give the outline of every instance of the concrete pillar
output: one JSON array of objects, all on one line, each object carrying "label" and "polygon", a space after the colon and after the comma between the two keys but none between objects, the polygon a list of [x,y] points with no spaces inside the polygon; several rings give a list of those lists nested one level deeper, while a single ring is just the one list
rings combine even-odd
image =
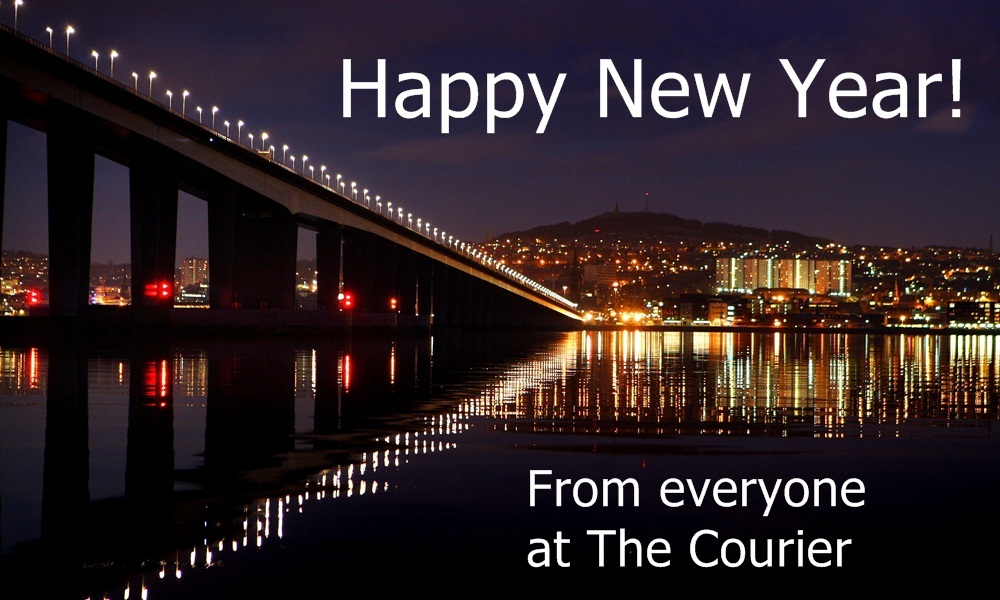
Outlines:
[{"label": "concrete pillar", "polygon": [[398,301],[398,313],[405,315],[412,315],[417,314],[417,256],[413,251],[397,246],[396,265],[396,274]]},{"label": "concrete pillar", "polygon": [[6,156],[7,152],[7,131],[8,127],[7,112],[0,99],[0,247],[2,247],[3,223],[5,201]]},{"label": "concrete pillar", "polygon": [[416,276],[416,295],[415,314],[428,318],[428,319],[436,313],[437,307],[434,302],[435,279],[434,278],[434,261],[422,255],[417,255],[415,264]]},{"label": "concrete pillar", "polygon": [[158,307],[165,308],[172,307],[174,299],[177,221],[178,203],[178,184],[176,174],[172,172],[166,154],[151,142],[133,142],[129,170],[131,230],[132,306],[142,308]]},{"label": "concrete pillar", "polygon": [[391,302],[394,298],[398,303],[399,297],[397,283],[397,247],[395,243],[376,236],[374,242],[374,276],[372,305],[369,310],[376,313],[391,313]]},{"label": "concrete pillar", "polygon": [[343,273],[344,291],[351,294],[354,300],[354,311],[359,312],[370,312],[376,310],[375,293],[376,262],[375,258],[376,246],[374,234],[344,226]]},{"label": "concrete pillar", "polygon": [[212,191],[208,206],[209,268],[209,307],[225,309],[235,308],[234,289],[235,235],[235,214],[236,192],[234,185],[221,185]]},{"label": "concrete pillar", "polygon": [[317,232],[317,267],[318,281],[317,300],[319,309],[325,311],[339,311],[338,295],[340,291],[342,260],[343,232],[340,224],[329,222],[324,222],[319,225]]},{"label": "concrete pillar", "polygon": [[66,108],[53,108],[47,140],[48,215],[49,227],[49,282],[50,314],[57,316],[75,316],[81,314],[89,303],[89,272],[91,256],[94,164],[92,137],[84,117]]},{"label": "concrete pillar", "polygon": [[209,235],[210,305],[217,308],[269,308],[290,309],[294,307],[295,266],[298,225],[288,210],[255,194],[249,190],[232,185],[217,190],[209,201]]}]

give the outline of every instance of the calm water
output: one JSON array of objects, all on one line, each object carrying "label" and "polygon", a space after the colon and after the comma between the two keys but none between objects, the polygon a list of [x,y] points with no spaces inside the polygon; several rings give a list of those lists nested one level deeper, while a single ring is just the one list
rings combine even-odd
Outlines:
[{"label": "calm water", "polygon": [[[0,598],[17,591],[47,598],[327,598],[357,589],[378,597],[390,591],[456,596],[503,590],[586,591],[596,584],[654,584],[665,592],[697,585],[711,591],[796,583],[853,591],[860,577],[881,577],[892,590],[924,586],[928,578],[946,578],[952,589],[975,588],[974,573],[1000,561],[998,383],[1000,337],[971,335],[909,336],[647,332],[580,332],[548,335],[472,335],[417,338],[170,340],[92,344],[88,346],[0,346],[0,540],[3,570]],[[603,507],[602,481],[626,480],[623,507],[613,485]],[[839,567],[823,544],[844,541]],[[663,502],[659,488],[666,479],[678,486]],[[760,486],[778,490],[769,508]],[[535,506],[530,506],[532,470],[536,472]],[[547,539],[549,567],[528,565],[545,557]]]}]

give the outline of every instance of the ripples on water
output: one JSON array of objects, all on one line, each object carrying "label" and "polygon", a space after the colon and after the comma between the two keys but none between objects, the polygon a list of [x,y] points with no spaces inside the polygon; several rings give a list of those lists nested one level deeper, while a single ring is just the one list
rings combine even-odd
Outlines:
[{"label": "ripples on water", "polygon": [[[215,597],[261,590],[260,569],[270,570],[273,590],[292,589],[291,579],[326,561],[347,565],[382,556],[410,556],[398,548],[402,534],[428,535],[419,519],[444,519],[454,528],[456,505],[469,516],[449,536],[499,537],[489,556],[523,567],[522,543],[539,532],[509,516],[507,531],[497,533],[492,511],[522,509],[527,459],[510,448],[559,449],[558,464],[574,469],[590,463],[586,453],[612,452],[639,455],[643,469],[656,456],[720,442],[745,455],[802,452],[773,438],[828,439],[994,440],[998,414],[997,337],[972,335],[882,335],[627,331],[570,333],[550,336],[478,335],[340,340],[181,340],[91,348],[17,346],[0,350],[0,492],[4,583],[38,591],[54,587],[64,597]],[[353,532],[351,551],[327,543],[381,509],[386,523]],[[330,525],[332,506],[351,507],[352,520]],[[943,445],[919,447],[931,453],[967,452]],[[427,551],[443,550],[454,562],[456,549],[441,541]],[[481,487],[454,493],[454,482],[479,482]],[[784,459],[767,467],[780,470],[802,463]],[[518,501],[497,500],[493,487]],[[390,546],[372,552],[373,539]],[[366,497],[372,504],[343,503]],[[995,463],[995,443],[987,448]]]}]

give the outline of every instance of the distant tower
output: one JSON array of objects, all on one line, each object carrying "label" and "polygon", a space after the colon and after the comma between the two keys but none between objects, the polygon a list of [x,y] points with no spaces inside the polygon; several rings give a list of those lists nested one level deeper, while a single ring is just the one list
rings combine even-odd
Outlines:
[{"label": "distant tower", "polygon": [[645,192],[645,212],[649,212],[649,191]]}]

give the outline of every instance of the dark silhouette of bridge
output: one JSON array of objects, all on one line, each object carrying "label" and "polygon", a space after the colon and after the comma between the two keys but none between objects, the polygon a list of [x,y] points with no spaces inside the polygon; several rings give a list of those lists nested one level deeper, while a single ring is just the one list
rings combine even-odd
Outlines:
[{"label": "dark silhouette of bridge", "polygon": [[[88,305],[95,155],[100,155],[129,168],[132,304],[120,314],[167,322],[176,319],[173,296],[179,190],[208,202],[209,311],[182,311],[207,323],[252,321],[262,314],[292,313],[295,306],[296,247],[299,227],[317,232],[317,311],[294,311],[299,323],[400,324],[493,327],[568,327],[580,320],[575,304],[474,249],[472,245],[452,243],[391,213],[387,214],[307,176],[148,97],[138,85],[128,86],[8,28],[0,27],[0,138],[5,141],[8,120],[20,123],[47,134],[49,273],[49,314],[53,317],[85,317],[98,308]],[[348,316],[341,301],[345,290],[354,302]]]}]

